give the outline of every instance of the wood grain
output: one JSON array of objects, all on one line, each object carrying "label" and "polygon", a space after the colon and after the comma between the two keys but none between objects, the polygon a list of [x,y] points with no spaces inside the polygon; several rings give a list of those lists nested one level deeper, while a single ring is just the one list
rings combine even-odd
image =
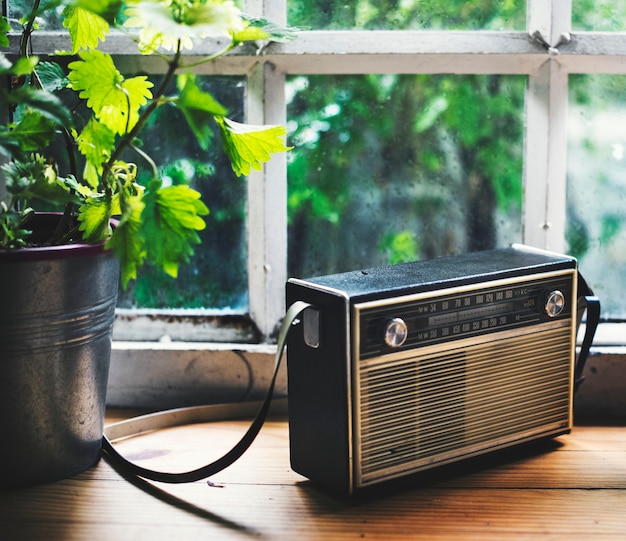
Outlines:
[{"label": "wood grain", "polygon": [[[626,426],[577,426],[570,435],[485,457],[381,487],[351,499],[339,498],[318,489],[289,468],[287,420],[277,419],[267,423],[250,450],[238,462],[211,479],[213,487],[203,481],[186,485],[166,485],[125,478],[104,460],[82,475],[45,486],[0,492],[0,540],[29,539],[185,540],[192,539],[287,539],[291,540],[414,539],[626,539]],[[131,438],[117,444],[124,454],[147,466],[171,470],[189,469],[218,457],[246,430],[248,422],[235,421],[170,428]],[[130,412],[110,412],[109,421],[125,417]]]}]

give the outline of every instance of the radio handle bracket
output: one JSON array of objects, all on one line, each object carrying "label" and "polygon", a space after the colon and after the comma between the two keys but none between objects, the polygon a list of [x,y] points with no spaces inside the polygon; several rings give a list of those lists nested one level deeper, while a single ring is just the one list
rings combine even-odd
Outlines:
[{"label": "radio handle bracket", "polygon": [[581,346],[575,366],[574,379],[574,390],[576,393],[581,383],[585,380],[583,373],[585,365],[595,333],[600,320],[601,307],[599,298],[595,296],[592,290],[579,271],[578,276],[578,290],[579,294],[577,303],[578,313],[578,325],[579,327],[584,311],[587,313],[585,334]]}]

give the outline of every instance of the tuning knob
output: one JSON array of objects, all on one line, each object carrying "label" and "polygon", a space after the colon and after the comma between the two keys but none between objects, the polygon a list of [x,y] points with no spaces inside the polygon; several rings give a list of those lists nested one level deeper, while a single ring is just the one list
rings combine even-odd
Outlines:
[{"label": "tuning knob", "polygon": [[562,292],[558,290],[554,290],[549,293],[546,300],[545,305],[545,312],[550,318],[554,318],[561,314],[565,306],[565,298]]},{"label": "tuning knob", "polygon": [[384,333],[384,340],[387,345],[392,348],[399,348],[404,344],[408,336],[408,329],[404,320],[400,318],[393,318],[386,323]]}]

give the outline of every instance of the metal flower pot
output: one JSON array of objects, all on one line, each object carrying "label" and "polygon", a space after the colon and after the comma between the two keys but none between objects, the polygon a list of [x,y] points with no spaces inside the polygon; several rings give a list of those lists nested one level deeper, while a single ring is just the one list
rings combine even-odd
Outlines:
[{"label": "metal flower pot", "polygon": [[[24,249],[0,252],[0,431],[0,487],[11,487],[41,484],[68,477],[92,466],[100,457],[111,346],[111,334],[118,288],[119,264],[112,254],[101,244]],[[36,228],[59,219],[54,215],[38,215]]]}]

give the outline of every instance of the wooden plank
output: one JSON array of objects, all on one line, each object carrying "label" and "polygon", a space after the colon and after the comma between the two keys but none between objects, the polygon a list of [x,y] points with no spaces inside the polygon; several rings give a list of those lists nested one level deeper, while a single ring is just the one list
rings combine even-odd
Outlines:
[{"label": "wooden plank", "polygon": [[[208,539],[395,539],[509,539],[530,538],[597,539],[623,539],[626,532],[626,428],[622,426],[581,426],[569,434],[541,444],[525,446],[432,475],[426,475],[389,486],[383,486],[349,500],[321,491],[289,468],[287,422],[283,419],[268,422],[250,450],[234,465],[212,478],[213,487],[202,481],[185,485],[166,485],[125,479],[103,460],[96,467],[73,478],[44,486],[0,492],[0,536],[4,539]],[[247,427],[247,421],[235,421],[171,428],[129,439],[117,445],[124,453],[155,467],[187,469],[197,461],[208,461],[228,449]],[[108,418],[124,417],[131,412],[118,412]]]}]

